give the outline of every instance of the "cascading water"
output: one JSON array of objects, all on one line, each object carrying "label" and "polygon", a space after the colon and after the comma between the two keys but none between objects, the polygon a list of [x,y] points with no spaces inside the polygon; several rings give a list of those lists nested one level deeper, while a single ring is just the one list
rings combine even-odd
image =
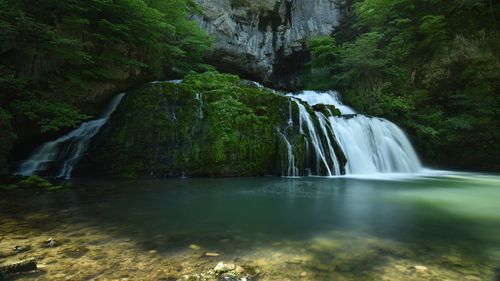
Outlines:
[{"label": "cascading water", "polygon": [[[304,91],[297,94],[289,94],[292,98],[301,100],[312,106],[319,104],[333,105],[341,111],[342,116],[338,117],[332,116],[328,117],[319,111],[315,113],[320,124],[321,132],[325,137],[327,143],[322,143],[312,123],[312,117],[302,104],[296,101],[300,111],[301,126],[303,122],[308,127],[310,143],[322,165],[327,168],[326,175],[338,175],[339,163],[332,148],[335,140],[340,147],[348,160],[344,170],[346,174],[398,173],[412,173],[420,171],[422,167],[418,157],[408,139],[402,130],[390,121],[381,118],[369,117],[357,114],[353,109],[343,104],[337,92],[332,91],[326,92]],[[331,132],[335,139],[328,138]],[[300,126],[301,134],[304,127]],[[334,166],[328,166],[330,162]]]},{"label": "cascading water", "polygon": [[197,100],[199,104],[198,107],[198,119],[203,119],[204,116],[203,111],[203,105],[204,107],[203,100],[203,96],[202,94],[197,92],[196,95],[195,99]]},{"label": "cascading water", "polygon": [[[279,128],[278,128],[277,132],[281,137],[286,146],[287,150],[287,160],[286,173],[284,169],[283,168],[282,175],[286,175],[290,177],[298,177],[299,175],[299,170],[296,164],[296,160],[297,160],[293,152],[293,147],[286,135],[281,132]],[[289,109],[288,118],[288,122],[287,130],[293,127],[292,104],[290,100],[289,99],[288,105]]]},{"label": "cascading water", "polygon": [[[328,176],[340,175],[341,173],[335,152],[333,150],[332,141],[333,135],[328,132],[329,128],[326,128],[326,122],[319,121],[320,130],[318,130],[312,117],[304,105],[297,100],[295,101],[299,109],[299,126],[301,134],[307,134],[310,145],[312,145],[314,160],[314,167],[308,167],[315,172],[316,175],[324,174]],[[323,143],[325,139],[327,143]]]},{"label": "cascading water", "polygon": [[18,170],[15,174],[24,176],[39,175],[46,175],[69,179],[72,171],[88,147],[91,140],[107,122],[121,101],[125,94],[119,94],[113,99],[99,119],[94,120],[82,123],[78,128],[55,140],[43,144],[38,148],[34,152],[28,159],[22,162]]}]

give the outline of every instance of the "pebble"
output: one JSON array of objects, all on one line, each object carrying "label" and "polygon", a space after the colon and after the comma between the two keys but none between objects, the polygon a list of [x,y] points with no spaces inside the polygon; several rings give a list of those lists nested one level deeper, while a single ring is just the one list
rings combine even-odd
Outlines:
[{"label": "pebble", "polygon": [[428,268],[424,266],[420,265],[415,265],[414,267],[416,271],[420,272],[424,272],[428,270]]},{"label": "pebble", "polygon": [[191,249],[196,250],[200,250],[201,248],[201,247],[195,244],[192,244],[188,247]]},{"label": "pebble", "polygon": [[17,245],[12,249],[16,252],[19,253],[27,251],[30,249],[30,246],[25,246]]},{"label": "pebble", "polygon": [[52,247],[56,246],[57,242],[56,241],[53,237],[50,237],[50,238],[45,241],[45,242],[48,247]]},{"label": "pebble", "polygon": [[224,264],[223,262],[219,262],[214,269],[214,272],[218,274],[225,273],[236,269],[236,266],[233,264]]}]

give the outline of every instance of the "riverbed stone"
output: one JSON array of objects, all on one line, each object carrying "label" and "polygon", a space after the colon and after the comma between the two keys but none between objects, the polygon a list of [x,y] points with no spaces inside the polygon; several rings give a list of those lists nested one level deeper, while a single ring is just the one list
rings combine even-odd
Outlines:
[{"label": "riverbed stone", "polygon": [[226,264],[222,262],[220,262],[215,266],[214,271],[217,274],[227,273],[228,272],[233,271],[236,269],[236,265],[232,264]]}]

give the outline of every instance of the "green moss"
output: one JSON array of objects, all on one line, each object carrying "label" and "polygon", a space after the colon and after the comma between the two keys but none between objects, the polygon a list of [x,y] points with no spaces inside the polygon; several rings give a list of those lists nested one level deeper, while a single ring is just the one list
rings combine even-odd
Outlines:
[{"label": "green moss", "polygon": [[38,176],[30,176],[18,182],[17,186],[21,188],[37,188],[51,191],[58,190],[68,187],[70,185],[56,185],[45,179]]},{"label": "green moss", "polygon": [[15,190],[19,188],[19,186],[14,184],[10,184],[6,185],[0,185],[0,190],[9,191]]},{"label": "green moss", "polygon": [[[214,71],[200,74],[188,74],[181,84],[165,83],[149,84],[138,90],[130,93],[126,96],[100,138],[75,170],[76,175],[90,175],[131,178],[152,177],[208,176],[212,177],[237,176],[281,175],[287,160],[286,144],[278,133],[278,129],[290,140],[299,156],[297,160],[301,171],[305,171],[305,140],[297,128],[288,126],[290,101],[288,97],[264,88],[258,88],[241,80],[237,76],[222,74]],[[298,124],[298,107],[292,102],[292,112],[294,123]]]}]

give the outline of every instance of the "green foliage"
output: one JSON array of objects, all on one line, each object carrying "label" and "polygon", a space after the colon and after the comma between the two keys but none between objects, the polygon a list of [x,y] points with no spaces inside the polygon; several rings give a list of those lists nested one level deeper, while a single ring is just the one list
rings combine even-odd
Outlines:
[{"label": "green foliage", "polygon": [[480,1],[454,0],[445,2],[436,0],[359,0],[354,4],[353,14],[347,17],[352,24],[349,28],[350,36],[345,36],[346,30],[341,31],[343,41],[333,38],[315,38],[310,41],[311,60],[308,74],[304,76],[304,81],[310,80],[321,88],[336,88],[342,91],[346,100],[362,112],[384,116],[405,126],[413,136],[426,159],[432,162],[470,168],[500,169],[499,129],[500,81],[499,36],[496,16],[500,13],[500,4],[485,0]]},{"label": "green foliage", "polygon": [[[16,106],[24,109],[19,114],[26,114],[29,119],[39,121],[43,130],[51,130],[73,125],[85,117],[75,111],[78,106],[71,107],[62,103],[77,104],[89,94],[96,91],[96,85],[117,83],[133,76],[163,77],[165,74],[180,73],[203,66],[198,65],[204,55],[211,47],[212,40],[188,18],[199,11],[194,2],[190,0],[153,1],[135,0],[104,1],[100,0],[80,1],[75,0],[63,1],[44,1],[35,5],[32,1],[20,0],[0,0],[0,60],[2,64],[0,71],[0,85],[3,90],[2,103],[9,105],[12,100],[19,100]],[[73,118],[73,122],[51,120],[62,113],[67,114],[67,119]],[[54,103],[53,109],[47,105]]]},{"label": "green foliage", "polygon": [[211,49],[213,40],[190,18],[201,11],[194,0],[64,0],[29,1],[25,0],[0,0],[0,106],[14,116],[13,121],[27,126],[16,126],[16,132],[22,131],[24,127],[32,128],[35,123],[40,132],[56,131],[73,127],[89,116],[111,94],[150,79],[163,79],[167,76],[182,75],[192,70],[204,70],[208,67],[201,63],[204,55]]},{"label": "green foliage", "polygon": [[76,109],[67,104],[58,102],[54,102],[32,98],[29,100],[20,100],[13,103],[12,107],[14,111],[25,115],[29,120],[37,121],[40,126],[40,132],[56,131],[61,128],[75,127],[84,120],[91,117],[81,113]]}]

